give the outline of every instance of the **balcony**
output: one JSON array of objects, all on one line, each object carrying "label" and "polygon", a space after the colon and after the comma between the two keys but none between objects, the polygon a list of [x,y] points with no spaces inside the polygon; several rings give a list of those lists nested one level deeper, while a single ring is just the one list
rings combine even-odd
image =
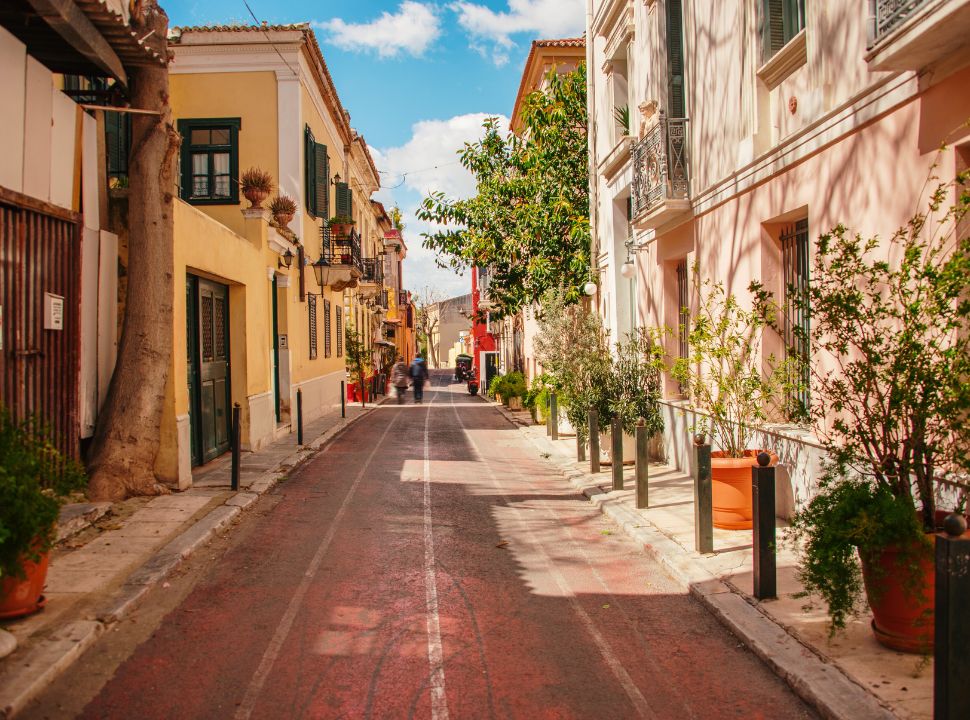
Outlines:
[{"label": "balcony", "polygon": [[[869,51],[866,57],[870,70],[889,71],[917,71],[946,60],[965,56],[970,36],[970,0],[869,0],[870,10],[868,33]],[[958,65],[966,62],[957,60]]]},{"label": "balcony", "polygon": [[324,286],[328,286],[337,291],[357,287],[363,274],[363,264],[361,254],[361,237],[354,229],[347,235],[339,236],[332,234],[329,227],[323,226],[321,230],[322,251],[321,260],[323,267],[322,277]]},{"label": "balcony", "polygon": [[364,258],[362,261],[362,272],[361,283],[376,286],[382,286],[384,281],[383,262],[377,258]]},{"label": "balcony", "polygon": [[633,146],[633,172],[632,195],[633,225],[638,230],[658,228],[690,212],[688,158],[687,118],[667,118],[660,112],[658,120],[642,139]]}]

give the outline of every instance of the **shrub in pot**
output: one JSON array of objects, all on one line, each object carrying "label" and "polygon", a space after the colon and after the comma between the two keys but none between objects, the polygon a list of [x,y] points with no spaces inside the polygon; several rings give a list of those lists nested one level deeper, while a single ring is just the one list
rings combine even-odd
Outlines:
[{"label": "shrub in pot", "polygon": [[327,222],[331,232],[334,236],[344,236],[349,235],[355,222],[350,216],[334,216]]},{"label": "shrub in pot", "polygon": [[[811,355],[826,363],[811,362],[812,419],[829,455],[818,493],[794,518],[795,537],[801,549],[799,574],[807,590],[818,593],[827,604],[833,633],[859,608],[864,588],[873,616],[873,630],[878,640],[893,649],[929,653],[933,643],[933,534],[945,513],[937,512],[937,498],[943,495],[940,479],[970,470],[967,453],[970,404],[970,299],[966,293],[970,270],[970,240],[960,228],[970,204],[967,173],[960,174],[956,187],[957,204],[947,205],[953,188],[944,183],[934,188],[927,212],[916,215],[886,243],[851,232],[841,225],[818,238],[811,268],[811,285],[802,295],[794,294],[791,303],[800,309],[812,309]],[[776,305],[763,286],[752,285],[763,318],[777,325],[787,309]]]},{"label": "shrub in pot", "polygon": [[709,280],[700,281],[696,266],[693,273],[700,292],[699,303],[687,329],[689,349],[688,356],[676,359],[670,373],[685,389],[693,405],[702,412],[695,429],[699,433],[707,435],[717,450],[712,453],[713,518],[715,527],[726,529],[750,529],[752,525],[751,470],[761,449],[749,447],[756,427],[766,421],[774,411],[781,392],[791,376],[786,363],[775,363],[769,359],[767,370],[761,354],[761,341],[765,322],[756,312],[743,308],[733,294],[727,293],[722,283]]},{"label": "shrub in pot", "polygon": [[250,203],[250,208],[262,208],[262,203],[272,192],[274,185],[272,177],[270,173],[257,167],[246,169],[240,179],[240,184],[243,194]]},{"label": "shrub in pot", "polygon": [[[623,462],[635,461],[635,432],[639,420],[644,419],[648,434],[652,436],[663,431],[663,420],[659,406],[663,365],[663,347],[661,341],[661,330],[640,328],[617,344],[615,353],[610,358],[609,375],[604,389],[605,403],[609,420],[619,419],[624,434],[623,451]],[[612,445],[605,437],[600,445],[612,452]]]},{"label": "shrub in pot", "polygon": [[84,488],[87,482],[82,468],[59,453],[50,440],[47,428],[33,417],[19,423],[14,421],[8,411],[0,407],[0,618],[18,617],[39,609],[43,605],[42,592],[46,576],[48,552],[55,539],[55,526],[60,508],[68,494]]},{"label": "shrub in pot", "polygon": [[274,198],[270,205],[270,210],[277,224],[283,227],[287,226],[292,220],[296,212],[297,208],[296,202],[287,195],[281,193]]}]

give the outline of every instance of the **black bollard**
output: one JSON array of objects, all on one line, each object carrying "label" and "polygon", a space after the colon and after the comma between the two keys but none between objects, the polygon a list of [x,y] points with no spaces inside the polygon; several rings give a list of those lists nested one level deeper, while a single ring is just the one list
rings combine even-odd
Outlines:
[{"label": "black bollard", "polygon": [[601,469],[600,464],[600,456],[598,412],[593,408],[588,415],[590,454],[590,464],[592,473],[599,473]]},{"label": "black bollard", "polygon": [[345,382],[343,379],[340,384],[340,391],[341,413],[341,417],[346,419],[346,387]]},{"label": "black bollard", "polygon": [[758,599],[775,598],[777,594],[776,583],[776,532],[775,509],[775,467],[769,465],[771,459],[768,453],[762,452],[757,455],[757,466],[752,467],[753,551],[753,594]]},{"label": "black bollard", "polygon": [[648,483],[649,472],[648,465],[648,443],[649,439],[644,419],[639,418],[636,429],[636,463],[635,470],[636,482],[635,486],[636,492],[636,508],[640,509],[649,508]]},{"label": "black bollard", "polygon": [[239,489],[241,437],[240,419],[241,409],[239,403],[233,403],[231,419],[231,490],[236,491]]},{"label": "black bollard", "polygon": [[298,388],[297,393],[297,425],[298,445],[304,445],[303,440],[304,436],[303,429],[303,412],[302,389]]},{"label": "black bollard", "polygon": [[696,471],[694,488],[695,530],[695,549],[699,554],[713,553],[713,519],[711,465],[711,445],[706,443],[704,435],[696,435],[695,439],[696,455]]},{"label": "black bollard", "polygon": [[970,654],[967,649],[970,638],[970,614],[966,611],[970,600],[970,536],[967,532],[967,521],[962,515],[952,513],[944,520],[944,532],[936,534],[935,547],[935,627],[934,650],[934,720],[964,720],[970,717]]},{"label": "black bollard", "polygon": [[623,432],[621,422],[618,418],[611,421],[611,448],[612,490],[624,490],[623,464]]},{"label": "black bollard", "polygon": [[550,393],[550,429],[551,437],[554,441],[559,439],[558,414],[558,400],[555,390]]}]

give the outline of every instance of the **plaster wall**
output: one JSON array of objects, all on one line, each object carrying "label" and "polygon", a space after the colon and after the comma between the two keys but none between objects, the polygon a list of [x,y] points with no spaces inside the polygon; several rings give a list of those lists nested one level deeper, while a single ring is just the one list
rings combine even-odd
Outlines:
[{"label": "plaster wall", "polygon": [[26,46],[4,28],[0,27],[0,97],[4,97],[4,109],[0,116],[0,186],[19,192],[23,192],[26,71]]}]

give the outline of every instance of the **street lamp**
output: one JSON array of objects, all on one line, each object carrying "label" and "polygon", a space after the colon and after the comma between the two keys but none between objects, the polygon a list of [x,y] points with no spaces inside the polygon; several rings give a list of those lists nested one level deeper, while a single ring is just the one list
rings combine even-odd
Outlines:
[{"label": "street lamp", "polygon": [[322,290],[324,287],[323,269],[329,266],[325,261],[324,257],[322,254],[320,257],[312,266],[318,285]]},{"label": "street lamp", "polygon": [[584,294],[588,296],[594,296],[597,290],[597,284],[590,280],[584,284],[583,289]]},{"label": "street lamp", "polygon": [[621,268],[620,272],[623,277],[628,279],[634,277],[636,273],[636,268],[632,258],[628,258],[624,263]]}]

